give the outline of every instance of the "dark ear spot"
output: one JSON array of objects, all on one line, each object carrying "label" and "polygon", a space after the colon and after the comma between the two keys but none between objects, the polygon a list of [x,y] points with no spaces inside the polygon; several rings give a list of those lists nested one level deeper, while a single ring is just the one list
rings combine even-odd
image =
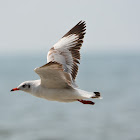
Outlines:
[{"label": "dark ear spot", "polygon": [[30,85],[28,85],[28,88],[30,88]]},{"label": "dark ear spot", "polygon": [[26,85],[25,84],[21,86],[23,87],[24,89]]}]

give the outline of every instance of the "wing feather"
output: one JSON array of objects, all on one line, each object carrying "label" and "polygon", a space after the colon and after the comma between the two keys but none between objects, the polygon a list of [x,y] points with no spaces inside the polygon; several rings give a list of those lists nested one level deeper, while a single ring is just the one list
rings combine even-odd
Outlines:
[{"label": "wing feather", "polygon": [[70,74],[69,74],[65,72],[64,71],[62,67],[62,64],[60,64],[56,62],[50,62],[40,67],[35,69],[34,71],[40,76],[41,80],[41,86],[49,88],[72,88],[72,82],[71,84],[72,80]]},{"label": "wing feather", "polygon": [[80,49],[82,45],[84,36],[85,34],[86,26],[84,21],[81,21],[76,25],[69,31],[52,47],[48,53],[47,58],[47,62],[54,62],[54,61],[59,63],[63,65],[63,68],[65,72],[70,73],[73,80],[74,82],[76,77],[76,76],[78,72],[78,66],[80,58]]}]

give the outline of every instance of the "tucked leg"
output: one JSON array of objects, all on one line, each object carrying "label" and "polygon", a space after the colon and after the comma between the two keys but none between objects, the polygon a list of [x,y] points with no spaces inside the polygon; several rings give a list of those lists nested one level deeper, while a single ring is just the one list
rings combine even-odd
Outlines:
[{"label": "tucked leg", "polygon": [[87,100],[79,100],[78,98],[78,101],[84,104],[87,104],[94,105],[95,103],[91,101]]}]

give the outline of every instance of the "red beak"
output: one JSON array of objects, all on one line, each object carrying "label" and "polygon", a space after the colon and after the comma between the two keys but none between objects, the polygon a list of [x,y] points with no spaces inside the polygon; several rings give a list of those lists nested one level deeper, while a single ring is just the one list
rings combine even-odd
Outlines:
[{"label": "red beak", "polygon": [[19,90],[18,88],[14,88],[10,91],[14,91]]}]

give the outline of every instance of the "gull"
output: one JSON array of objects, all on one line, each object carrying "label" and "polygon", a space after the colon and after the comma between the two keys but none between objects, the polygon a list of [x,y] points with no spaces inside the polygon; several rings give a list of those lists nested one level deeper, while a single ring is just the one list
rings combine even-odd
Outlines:
[{"label": "gull", "polygon": [[14,88],[10,91],[14,91],[21,90],[25,92],[29,93],[35,96],[46,99],[51,101],[68,102],[72,102],[77,101],[84,104],[88,104],[92,105],[96,104],[94,102],[89,100],[89,99],[96,98],[101,98],[100,93],[101,92],[90,92],[79,89],[78,88],[75,82],[75,79],[78,72],[78,68],[80,57],[80,51],[83,41],[86,29],[86,25],[85,21],[81,21],[76,25],[69,31],[55,44],[53,46],[49,51],[47,55],[47,64],[44,65],[33,70],[39,75],[40,79],[31,81],[26,81],[20,84],[17,88]]}]

